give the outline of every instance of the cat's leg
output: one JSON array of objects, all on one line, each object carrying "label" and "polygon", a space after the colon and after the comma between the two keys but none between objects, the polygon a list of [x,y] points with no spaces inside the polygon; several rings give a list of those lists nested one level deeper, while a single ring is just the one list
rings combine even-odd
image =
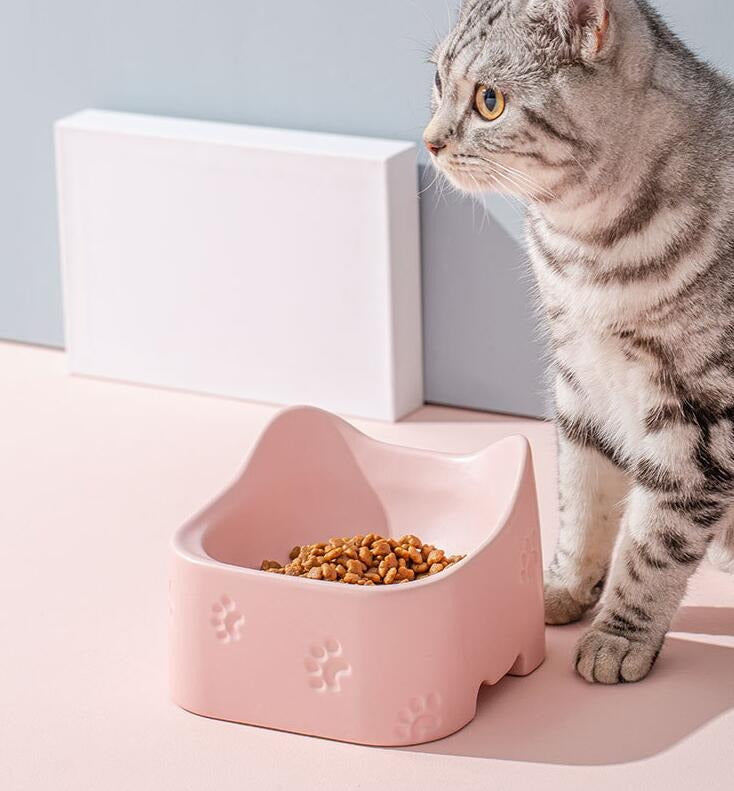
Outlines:
[{"label": "cat's leg", "polygon": [[673,617],[684,595],[689,578],[698,567],[712,541],[726,530],[725,517],[729,511],[733,478],[731,472],[713,457],[708,443],[709,429],[689,425],[658,432],[645,442],[646,454],[636,465],[636,480],[625,515],[623,535],[607,584],[601,609],[590,630],[580,641],[576,655],[576,669],[588,681],[610,684],[639,681],[647,675],[654,664]]},{"label": "cat's leg", "polygon": [[596,604],[601,594],[618,530],[622,505],[628,486],[625,474],[605,456],[595,432],[583,419],[572,420],[566,416],[559,416],[559,485],[560,531],[555,553],[545,575],[545,617],[548,624],[565,624],[579,620],[587,610]]},{"label": "cat's leg", "polygon": [[585,612],[596,604],[601,594],[619,527],[620,513],[627,486],[624,474],[599,451],[588,445],[578,444],[562,434],[559,438],[559,472],[560,532],[554,556],[545,574],[545,615],[547,623],[556,625],[569,623],[579,620]]}]

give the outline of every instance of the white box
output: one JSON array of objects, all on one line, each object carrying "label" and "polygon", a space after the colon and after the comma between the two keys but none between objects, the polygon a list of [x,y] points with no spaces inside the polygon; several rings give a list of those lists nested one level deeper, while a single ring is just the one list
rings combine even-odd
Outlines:
[{"label": "white box", "polygon": [[394,421],[423,403],[418,205],[415,146],[410,143],[87,110],[56,123],[57,165],[67,348],[72,372],[267,402],[311,404],[342,413]]}]

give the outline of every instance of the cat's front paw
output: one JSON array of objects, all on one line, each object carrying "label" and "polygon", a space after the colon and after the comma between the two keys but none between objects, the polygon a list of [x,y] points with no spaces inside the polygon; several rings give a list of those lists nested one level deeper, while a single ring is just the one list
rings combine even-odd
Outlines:
[{"label": "cat's front paw", "polygon": [[601,591],[601,585],[585,594],[576,590],[572,592],[570,588],[558,580],[551,578],[547,578],[544,586],[545,622],[549,625],[565,625],[581,620],[584,614],[598,602]]},{"label": "cat's front paw", "polygon": [[636,641],[617,635],[608,633],[597,627],[592,627],[582,638],[576,647],[575,665],[577,672],[587,681],[591,683],[613,684],[635,682],[639,681],[646,677],[651,670],[657,658],[660,649],[659,645]]},{"label": "cat's front paw", "polygon": [[552,583],[546,583],[544,589],[545,613],[545,623],[551,625],[566,625],[580,620],[588,608],[573,598],[568,590],[564,587],[557,586]]}]

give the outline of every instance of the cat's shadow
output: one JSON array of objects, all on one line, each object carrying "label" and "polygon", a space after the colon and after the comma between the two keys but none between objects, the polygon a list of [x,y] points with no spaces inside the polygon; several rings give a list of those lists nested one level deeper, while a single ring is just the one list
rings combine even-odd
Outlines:
[{"label": "cat's shadow", "polygon": [[[602,765],[626,763],[647,758],[666,750],[713,719],[734,708],[734,641],[726,639],[734,635],[734,607],[683,607],[678,616],[653,674],[641,684],[608,687],[584,683],[571,669],[572,650],[585,625],[547,629],[547,662],[527,678],[507,677],[497,685],[480,689],[476,719],[460,732],[440,741],[407,749],[438,754],[568,765]],[[723,636],[724,645],[701,641],[695,634]]]}]

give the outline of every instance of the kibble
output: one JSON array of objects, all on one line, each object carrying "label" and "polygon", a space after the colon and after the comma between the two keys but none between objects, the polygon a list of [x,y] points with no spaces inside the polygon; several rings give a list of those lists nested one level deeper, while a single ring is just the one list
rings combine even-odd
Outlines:
[{"label": "kibble", "polygon": [[354,559],[349,559],[346,565],[347,572],[361,576],[365,570],[362,563],[358,560]]},{"label": "kibble", "polygon": [[387,538],[371,533],[365,536],[343,537],[333,537],[327,542],[293,547],[288,556],[290,561],[283,565],[273,560],[263,560],[261,570],[265,572],[347,584],[367,586],[400,584],[427,578],[443,571],[464,559],[463,555],[446,555],[445,551],[423,542],[416,536],[409,534],[399,539]]},{"label": "kibble", "polygon": [[441,550],[433,549],[429,554],[426,560],[431,565],[439,563],[444,559],[444,552]]}]

